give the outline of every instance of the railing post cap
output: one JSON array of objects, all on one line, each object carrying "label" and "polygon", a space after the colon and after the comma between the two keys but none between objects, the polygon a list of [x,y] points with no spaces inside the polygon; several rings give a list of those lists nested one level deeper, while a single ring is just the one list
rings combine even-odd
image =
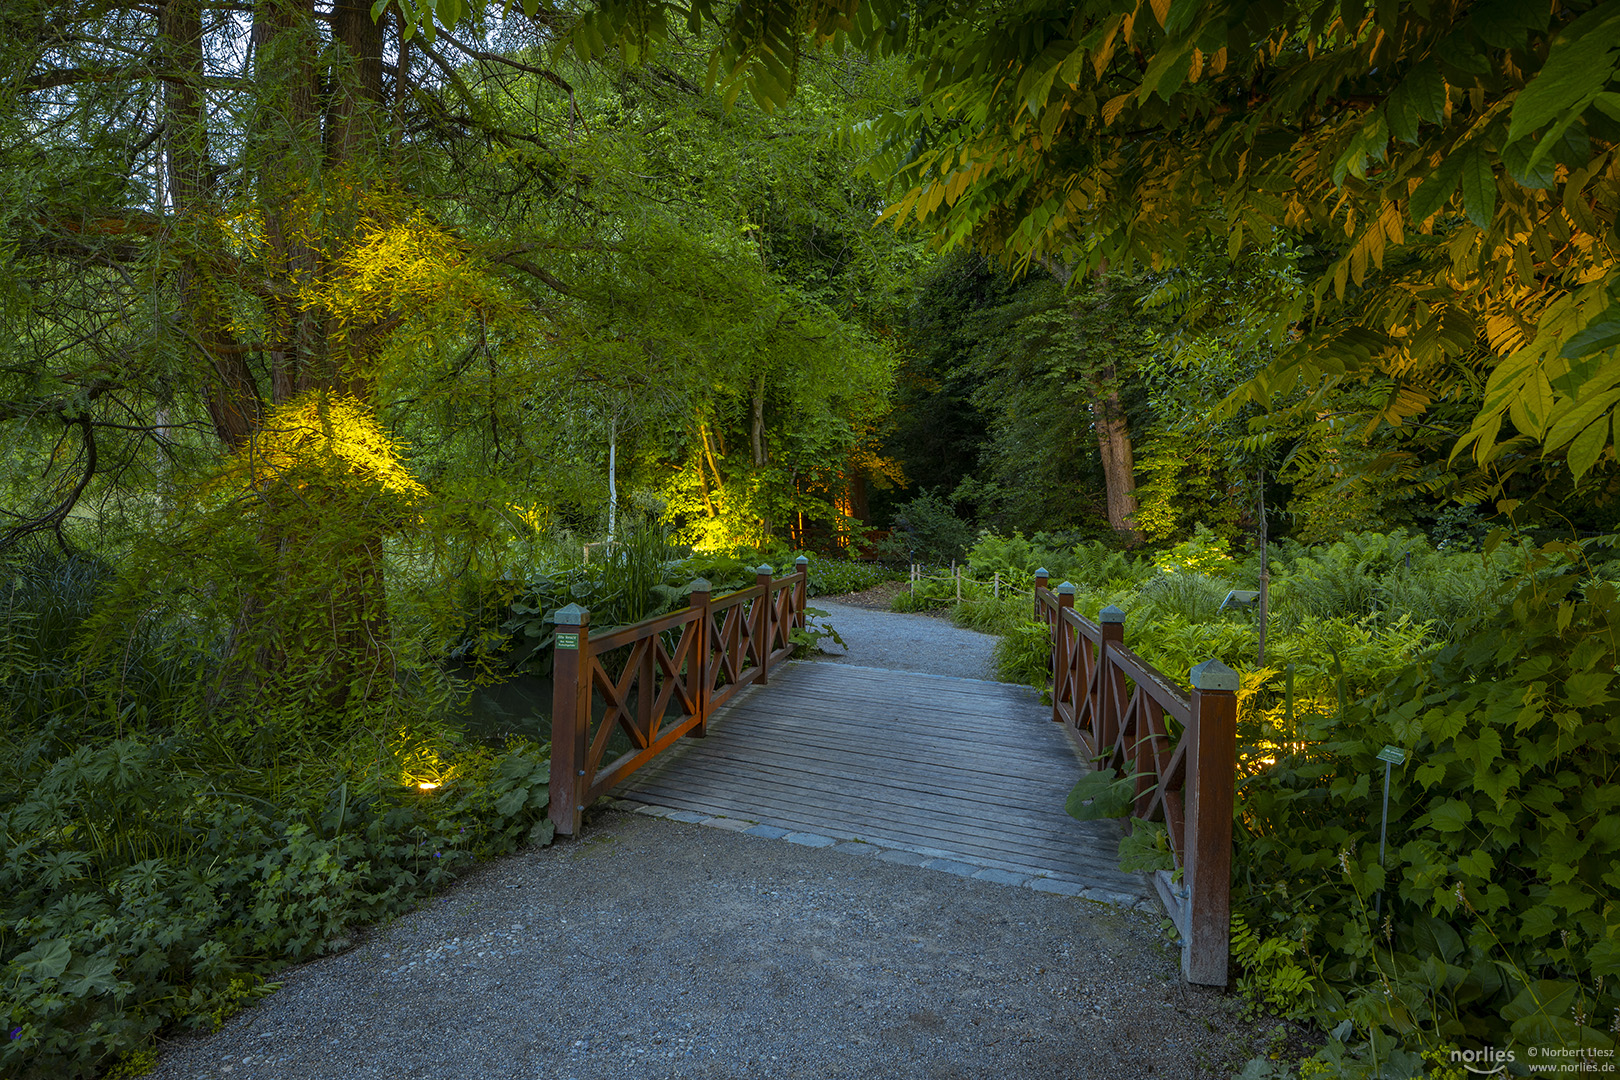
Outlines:
[{"label": "railing post cap", "polygon": [[756,573],[760,575],[769,575],[774,573],[773,568],[768,564],[762,564],[756,569]]},{"label": "railing post cap", "polygon": [[1035,576],[1043,578],[1049,578],[1050,573],[1046,568],[1042,567],[1035,570]]},{"label": "railing post cap", "polygon": [[808,566],[809,560],[806,555],[801,555],[794,559],[795,567],[804,567]]},{"label": "railing post cap", "polygon": [[1218,660],[1211,659],[1192,668],[1190,675],[1191,684],[1195,689],[1205,690],[1237,691],[1240,682],[1238,674]]},{"label": "railing post cap", "polygon": [[1126,620],[1126,612],[1114,605],[1108,605],[1099,611],[1099,622],[1103,624],[1123,624]]},{"label": "railing post cap", "polygon": [[1072,596],[1076,593],[1076,587],[1073,583],[1065,581],[1057,587],[1056,591],[1059,595]]},{"label": "railing post cap", "polygon": [[700,577],[693,580],[689,587],[689,592],[695,593],[698,592],[707,593],[711,591],[712,587],[711,582],[706,579]]},{"label": "railing post cap", "polygon": [[556,611],[555,622],[561,626],[586,626],[589,622],[589,611],[572,602]]}]

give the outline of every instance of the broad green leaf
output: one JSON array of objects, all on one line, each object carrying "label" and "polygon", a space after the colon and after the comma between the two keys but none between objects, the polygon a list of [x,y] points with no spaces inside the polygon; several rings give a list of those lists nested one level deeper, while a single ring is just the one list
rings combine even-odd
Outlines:
[{"label": "broad green leaf", "polygon": [[495,808],[502,817],[513,817],[524,807],[528,800],[529,793],[527,787],[517,787],[496,799]]},{"label": "broad green leaf", "polygon": [[1452,153],[1443,158],[1440,164],[1420,185],[1413,193],[1409,202],[1409,215],[1413,224],[1420,224],[1444,206],[1457,186],[1462,170],[1466,151],[1455,147]]},{"label": "broad green leaf", "polygon": [[[1615,676],[1612,672],[1602,670],[1573,673],[1565,679],[1563,685],[1565,701],[1576,708],[1592,708],[1610,700],[1609,686],[1614,680]],[[1600,422],[1606,428],[1606,422]]]},{"label": "broad green leaf", "polygon": [[1568,409],[1559,412],[1547,431],[1547,449],[1556,450],[1578,434],[1595,419],[1606,418],[1620,399],[1620,386],[1568,402]]},{"label": "broad green leaf", "polygon": [[1481,229],[1489,228],[1494,216],[1497,193],[1495,177],[1490,157],[1478,146],[1472,147],[1462,163],[1461,174],[1461,184],[1465,209],[1470,220]]},{"label": "broad green leaf", "polygon": [[1447,98],[1447,84],[1438,67],[1431,62],[1426,61],[1412,68],[1399,88],[1405,92],[1404,98],[1423,120],[1438,124],[1444,121]]},{"label": "broad green leaf", "polygon": [[1620,45],[1620,12],[1611,8],[1606,12],[1601,6],[1569,24],[1554,40],[1546,62],[1514,101],[1507,141],[1516,141],[1556,120],[1567,121],[1580,113],[1605,87],[1615,69],[1614,49]]},{"label": "broad green leaf", "polygon": [[62,986],[64,991],[74,996],[84,996],[114,992],[118,987],[116,957],[79,957],[74,960],[63,977]]},{"label": "broad green leaf", "polygon": [[1066,813],[1079,820],[1092,820],[1121,817],[1129,813],[1135,796],[1135,776],[1115,777],[1110,771],[1095,771],[1085,775],[1075,784],[1067,798],[1065,806]]},{"label": "broad green leaf", "polygon": [[12,962],[24,972],[38,979],[50,979],[59,977],[67,968],[72,958],[71,950],[66,940],[53,939],[41,943],[17,956]]},{"label": "broad green leaf", "polygon": [[527,839],[532,843],[542,846],[549,845],[555,838],[555,824],[550,818],[546,818],[536,824],[530,831]]},{"label": "broad green leaf", "polygon": [[1420,954],[1429,954],[1449,962],[1454,961],[1463,953],[1463,942],[1456,930],[1443,920],[1432,916],[1421,916],[1413,927],[1414,946]]},{"label": "broad green leaf", "polygon": [[1605,416],[1587,426],[1571,441],[1567,454],[1568,463],[1574,476],[1578,479],[1592,468],[1608,444],[1609,419]]},{"label": "broad green leaf", "polygon": [[1620,346],[1620,303],[1611,302],[1579,332],[1567,340],[1560,351],[1560,356],[1566,359],[1578,359],[1594,353]]},{"label": "broad green leaf", "polygon": [[1525,187],[1541,190],[1551,190],[1556,182],[1556,163],[1544,157],[1532,163],[1534,145],[1528,138],[1509,143],[1501,150],[1503,163],[1509,174],[1516,182]]},{"label": "broad green leaf", "polygon": [[1168,840],[1162,824],[1142,822],[1138,824],[1131,832],[1121,838],[1118,846],[1119,868],[1127,872],[1149,872],[1174,869],[1174,859],[1168,848]]},{"label": "broad green leaf", "polygon": [[1441,832],[1455,832],[1463,830],[1473,818],[1472,809],[1464,802],[1457,799],[1448,799],[1430,811],[1429,816],[1432,827]]},{"label": "broad green leaf", "polygon": [[1597,943],[1588,951],[1587,960],[1594,975],[1599,975],[1611,980],[1620,976],[1620,941],[1611,937]]}]

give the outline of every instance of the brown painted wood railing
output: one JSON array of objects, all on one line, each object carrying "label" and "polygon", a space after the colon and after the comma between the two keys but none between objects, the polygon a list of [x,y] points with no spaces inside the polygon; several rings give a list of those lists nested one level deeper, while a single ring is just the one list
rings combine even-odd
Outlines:
[{"label": "brown painted wood railing", "polygon": [[1065,583],[1052,591],[1045,570],[1036,575],[1035,616],[1049,626],[1052,640],[1052,718],[1072,731],[1097,767],[1136,776],[1131,822],[1163,820],[1180,880],[1162,869],[1152,877],[1183,941],[1183,976],[1192,983],[1226,986],[1229,949],[1233,809],[1236,769],[1236,673],[1214,659],[1192,669],[1190,694],[1123,645],[1124,611],[1104,607],[1096,624],[1073,610],[1074,585]]},{"label": "brown painted wood railing", "polygon": [[[703,737],[709,716],[747,685],[765,685],[772,667],[792,657],[792,631],[804,626],[808,575],[806,558],[799,558],[793,574],[778,580],[769,566],[760,566],[753,586],[711,599],[708,581],[694,581],[689,607],[592,637],[588,611],[571,604],[556,612],[550,814],[559,834],[576,834],[584,808],[683,736]],[[630,749],[608,763],[603,761],[614,731],[625,733]],[[624,661],[615,678],[605,660],[621,651]]]}]

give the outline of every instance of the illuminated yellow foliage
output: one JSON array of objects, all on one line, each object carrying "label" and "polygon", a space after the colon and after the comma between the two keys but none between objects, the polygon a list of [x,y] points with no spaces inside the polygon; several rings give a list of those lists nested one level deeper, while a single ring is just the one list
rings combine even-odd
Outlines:
[{"label": "illuminated yellow foliage", "polygon": [[375,317],[407,300],[418,302],[435,299],[453,293],[464,299],[482,300],[479,290],[466,278],[465,259],[457,239],[435,226],[420,210],[403,221],[391,223],[367,221],[356,244],[339,255],[330,285],[320,291],[319,300],[337,317],[351,321]]},{"label": "illuminated yellow foliage", "polygon": [[229,483],[262,491],[271,487],[320,488],[349,491],[359,495],[387,494],[409,502],[428,494],[404,466],[392,441],[384,434],[365,405],[351,396],[310,393],[274,409],[249,444],[235,457],[225,473]]}]

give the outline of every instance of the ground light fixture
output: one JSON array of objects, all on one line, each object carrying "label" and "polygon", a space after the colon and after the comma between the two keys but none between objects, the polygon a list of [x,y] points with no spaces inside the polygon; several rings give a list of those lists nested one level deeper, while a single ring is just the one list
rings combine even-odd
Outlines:
[{"label": "ground light fixture", "polygon": [[[1387,840],[1387,824],[1392,765],[1405,763],[1407,753],[1401,748],[1386,744],[1379,753],[1376,758],[1386,764],[1384,785],[1379,857],[1379,864],[1382,869],[1385,863],[1385,852]],[[1375,913],[1381,914],[1382,889],[1375,899]]]}]

